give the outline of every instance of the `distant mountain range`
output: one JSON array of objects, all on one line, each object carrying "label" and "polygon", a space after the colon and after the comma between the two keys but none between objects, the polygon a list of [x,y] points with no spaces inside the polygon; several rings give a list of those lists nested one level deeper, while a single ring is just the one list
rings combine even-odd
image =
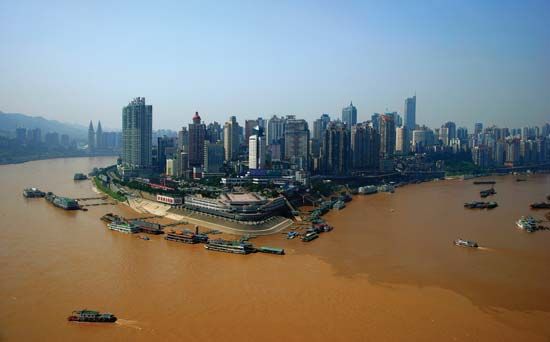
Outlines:
[{"label": "distant mountain range", "polygon": [[39,116],[34,116],[18,113],[5,113],[0,110],[0,135],[12,137],[13,136],[16,128],[23,128],[32,129],[37,128],[41,129],[43,135],[49,132],[56,132],[60,134],[66,134],[75,139],[87,139],[87,127],[81,125],[64,123],[54,120],[49,120]]}]

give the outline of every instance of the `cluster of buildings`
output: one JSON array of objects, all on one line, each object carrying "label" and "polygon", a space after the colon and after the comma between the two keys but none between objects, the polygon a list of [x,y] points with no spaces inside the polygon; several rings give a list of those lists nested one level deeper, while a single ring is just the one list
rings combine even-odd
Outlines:
[{"label": "cluster of buildings", "polygon": [[72,139],[66,134],[60,134],[57,132],[47,132],[43,134],[40,128],[29,129],[20,127],[15,129],[15,137],[12,142],[15,146],[28,147],[35,147],[58,148],[65,148],[67,149],[72,148],[76,149],[77,145],[76,140]]},{"label": "cluster of buildings", "polygon": [[101,123],[99,120],[95,131],[92,121],[90,121],[88,132],[88,141],[87,150],[91,153],[114,151],[120,151],[122,144],[122,133],[118,132],[104,132],[102,129]]},{"label": "cluster of buildings", "polygon": [[[154,172],[171,176],[194,179],[220,175],[225,183],[238,182],[243,176],[255,179],[260,183],[268,179],[279,181],[290,178],[296,180],[306,179],[310,175],[349,175],[369,173],[378,174],[395,170],[397,158],[401,156],[441,152],[465,155],[471,155],[471,161],[482,167],[515,166],[549,161],[550,123],[540,127],[517,129],[498,128],[494,126],[483,129],[482,124],[476,123],[474,133],[463,127],[456,127],[455,122],[446,122],[440,128],[432,129],[416,124],[416,95],[404,100],[403,116],[395,112],[374,113],[368,121],[358,123],[357,108],[352,104],[342,109],[342,116],[334,121],[327,113],[314,121],[311,128],[307,121],[291,115],[281,116],[274,115],[268,120],[261,118],[246,120],[242,126],[233,115],[223,125],[217,122],[205,124],[199,114],[195,113],[190,124],[178,131],[177,136],[159,136],[153,142],[152,123],[152,106],[145,103],[145,98],[135,98],[122,110],[122,172],[130,175],[142,172]],[[99,124],[95,139],[97,147],[101,129]],[[90,135],[92,140],[93,126]]]}]

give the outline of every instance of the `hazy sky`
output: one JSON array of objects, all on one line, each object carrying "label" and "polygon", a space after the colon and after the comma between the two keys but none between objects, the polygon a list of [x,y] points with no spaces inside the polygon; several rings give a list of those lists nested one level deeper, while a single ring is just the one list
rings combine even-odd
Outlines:
[{"label": "hazy sky", "polygon": [[275,114],[293,114],[311,120],[325,112],[335,116],[352,100],[358,109],[358,120],[367,120],[373,112],[402,111],[405,97],[417,94],[417,122],[437,126],[448,120],[472,127],[475,120],[511,127],[544,123],[550,120],[550,1],[340,1],[304,1],[188,2],[134,1],[126,3],[111,1],[0,1],[0,110],[38,115],[58,120],[86,124],[91,119],[100,119],[105,127],[118,128],[121,124],[121,108],[135,96],[144,96],[153,107],[153,127],[175,129],[189,122],[195,111],[199,111],[204,120],[224,122],[229,115],[237,115],[239,120]]}]

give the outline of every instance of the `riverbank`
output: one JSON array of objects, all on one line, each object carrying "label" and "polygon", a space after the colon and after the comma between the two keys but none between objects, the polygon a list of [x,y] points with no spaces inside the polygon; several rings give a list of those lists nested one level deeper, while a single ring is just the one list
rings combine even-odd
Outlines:
[{"label": "riverbank", "polygon": [[4,158],[0,158],[0,165],[10,165],[21,164],[34,161],[50,160],[70,158],[79,158],[88,157],[92,158],[97,157],[115,157],[119,155],[118,153],[104,154],[90,154],[86,152],[81,153],[69,154],[63,154],[48,156],[23,156],[11,157],[8,159]]}]

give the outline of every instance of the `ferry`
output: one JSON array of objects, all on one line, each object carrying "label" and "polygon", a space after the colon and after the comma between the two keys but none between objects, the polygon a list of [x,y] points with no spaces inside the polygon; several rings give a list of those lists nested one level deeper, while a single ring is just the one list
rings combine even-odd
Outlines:
[{"label": "ferry", "polygon": [[532,217],[530,216],[528,217],[521,217],[516,223],[517,227],[530,233],[535,231],[538,229],[536,220]]},{"label": "ferry", "polygon": [[126,222],[120,221],[114,221],[116,222],[109,223],[108,226],[109,229],[112,230],[124,233],[131,234],[139,233],[141,229],[137,226]]},{"label": "ferry", "polygon": [[454,243],[457,246],[464,247],[477,248],[479,247],[477,243],[477,242],[469,240],[465,240],[458,238],[460,239],[455,240]]},{"label": "ferry", "polygon": [[23,196],[27,198],[38,198],[43,197],[47,194],[45,192],[41,191],[37,188],[33,188],[27,188],[23,190]]},{"label": "ferry", "polygon": [[215,240],[209,240],[205,247],[208,250],[238,254],[248,254],[256,251],[251,243],[243,241],[231,241],[220,239]]},{"label": "ferry", "polygon": [[110,313],[102,313],[95,311],[89,310],[83,309],[85,310],[73,311],[72,315],[68,317],[68,321],[85,322],[111,323],[117,322],[117,317]]},{"label": "ferry", "polygon": [[309,232],[304,236],[302,237],[302,241],[305,242],[309,242],[317,238],[318,238],[318,234],[315,232]]},{"label": "ferry", "polygon": [[51,192],[48,192],[45,196],[46,200],[51,203],[55,206],[66,210],[77,210],[81,209],[81,208],[77,201],[74,199],[69,198],[65,197],[57,196]]}]

